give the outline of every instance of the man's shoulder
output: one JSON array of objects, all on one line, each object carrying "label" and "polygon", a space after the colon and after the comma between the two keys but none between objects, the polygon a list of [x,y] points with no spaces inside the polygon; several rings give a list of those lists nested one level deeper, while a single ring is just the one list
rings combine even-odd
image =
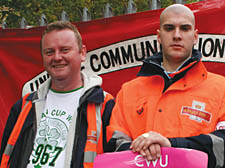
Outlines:
[{"label": "man's shoulder", "polygon": [[218,91],[218,93],[224,94],[225,92],[225,77],[221,75],[215,73],[209,72],[208,73],[207,79],[205,83],[207,85],[208,89],[212,89]]},{"label": "man's shoulder", "polygon": [[225,76],[218,74],[210,72],[208,72],[208,78],[211,82],[220,83],[224,85],[225,87]]},{"label": "man's shoulder", "polygon": [[137,77],[136,77],[133,79],[129,81],[124,83],[123,86],[124,87],[136,87],[142,85],[146,85],[146,82],[152,79],[150,78],[152,77],[144,76],[139,76]]}]

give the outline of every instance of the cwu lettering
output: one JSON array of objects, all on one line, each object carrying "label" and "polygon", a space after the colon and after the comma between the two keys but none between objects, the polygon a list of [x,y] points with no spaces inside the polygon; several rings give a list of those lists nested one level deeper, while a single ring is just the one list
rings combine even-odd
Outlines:
[{"label": "cwu lettering", "polygon": [[[159,167],[157,166],[163,167],[167,167],[168,165],[168,155],[164,155],[165,158],[162,159],[163,156],[160,157],[160,159],[156,159],[156,160],[149,161],[145,159],[143,163],[143,159],[142,155],[137,155],[134,160],[135,161],[135,165],[138,167],[150,167],[150,166],[154,168],[155,167]],[[164,164],[163,162],[164,159]]]}]

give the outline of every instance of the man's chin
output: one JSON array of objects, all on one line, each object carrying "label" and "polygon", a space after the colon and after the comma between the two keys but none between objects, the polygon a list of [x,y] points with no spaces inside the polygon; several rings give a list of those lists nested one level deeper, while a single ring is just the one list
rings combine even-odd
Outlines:
[{"label": "man's chin", "polygon": [[185,56],[184,52],[177,50],[173,50],[173,52],[172,50],[170,54],[172,57],[176,57],[180,58],[185,57]]},{"label": "man's chin", "polygon": [[52,80],[58,81],[62,81],[66,79],[67,78],[63,75],[53,75],[51,76]]}]

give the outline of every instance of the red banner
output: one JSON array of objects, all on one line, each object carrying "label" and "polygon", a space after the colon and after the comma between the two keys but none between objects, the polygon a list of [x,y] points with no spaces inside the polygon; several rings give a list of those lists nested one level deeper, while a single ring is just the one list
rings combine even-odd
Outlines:
[{"label": "red banner", "polygon": [[[103,78],[103,88],[115,96],[123,83],[135,77],[141,64],[142,59],[152,55],[154,52],[159,51],[159,46],[156,39],[156,31],[159,27],[159,15],[163,9],[143,12],[96,20],[85,22],[81,22],[75,23],[80,31],[84,40],[84,43],[88,49],[87,60],[83,66],[83,70],[92,73],[100,74]],[[35,91],[48,77],[42,66],[42,60],[39,46],[44,27],[38,27],[29,29],[0,29],[0,79],[1,83],[0,98],[1,109],[0,118],[0,140],[5,123],[11,107],[21,96],[23,92]],[[187,5],[193,10],[196,17],[196,26],[199,31],[199,40],[195,48],[200,50],[203,54],[203,59],[208,70],[225,76],[225,57],[224,53],[225,47],[225,0],[207,0]]]}]

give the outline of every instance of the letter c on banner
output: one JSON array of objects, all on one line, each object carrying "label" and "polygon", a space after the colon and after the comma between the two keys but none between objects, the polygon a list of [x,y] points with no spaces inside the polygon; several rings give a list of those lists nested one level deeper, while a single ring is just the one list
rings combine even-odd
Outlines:
[{"label": "letter c on banner", "polygon": [[101,70],[101,66],[99,63],[97,69],[94,65],[94,60],[95,58],[96,62],[99,60],[98,56],[95,54],[94,54],[90,56],[90,65],[93,71],[96,72],[100,71]]},{"label": "letter c on banner", "polygon": [[137,155],[134,160],[135,161],[135,165],[138,167],[143,167],[144,165],[145,164],[140,164],[137,162],[141,160],[139,159],[140,157],[143,158],[142,155]]}]

